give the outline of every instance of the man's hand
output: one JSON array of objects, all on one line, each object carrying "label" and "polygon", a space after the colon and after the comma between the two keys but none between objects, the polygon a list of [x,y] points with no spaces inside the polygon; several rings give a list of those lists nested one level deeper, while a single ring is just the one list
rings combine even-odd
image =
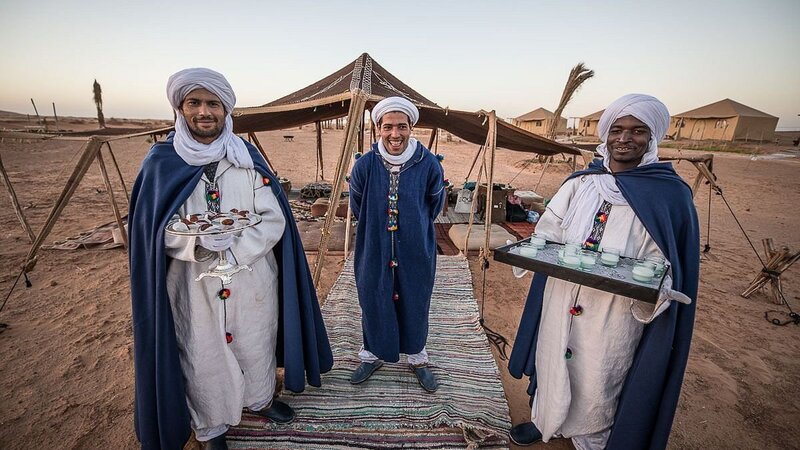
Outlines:
[{"label": "man's hand", "polygon": [[227,250],[232,246],[234,238],[233,234],[220,234],[218,235],[202,235],[198,237],[198,242],[200,246],[211,251],[219,252]]}]

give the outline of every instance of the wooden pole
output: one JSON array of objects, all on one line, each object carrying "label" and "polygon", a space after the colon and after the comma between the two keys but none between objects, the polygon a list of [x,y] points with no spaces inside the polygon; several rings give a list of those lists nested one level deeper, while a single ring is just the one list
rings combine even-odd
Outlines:
[{"label": "wooden pole", "polygon": [[273,172],[277,177],[277,172],[275,167],[273,166],[268,157],[256,135],[254,132],[249,132],[248,135],[264,158],[268,166]]},{"label": "wooden pole", "polygon": [[[485,164],[485,152],[482,150],[487,146],[481,146],[477,155],[476,153],[476,159],[480,154],[484,154],[482,161],[481,168],[479,168],[473,193],[472,204],[470,208],[469,220],[466,235],[464,239],[463,250],[463,255],[468,256],[468,247],[472,226],[474,222],[476,208],[478,199],[478,195],[483,171],[481,169]],[[488,134],[487,139],[488,141]]]},{"label": "wooden pole", "polygon": [[49,234],[63,210],[98,153],[104,141],[100,138],[96,136],[92,136],[84,145],[82,154],[63,190],[50,212],[42,228],[39,232],[31,246],[24,265],[26,273],[32,270],[35,263],[35,256],[42,244]]},{"label": "wooden pole", "polygon": [[348,206],[346,214],[345,228],[344,249],[344,254],[346,258],[349,254],[349,248],[351,237],[351,232],[350,234],[352,224],[351,219],[352,217],[350,201],[351,201],[351,198],[348,194]]},{"label": "wooden pole", "polygon": [[[427,148],[430,150],[433,149],[433,146],[436,139],[437,138],[438,128],[433,128],[431,132],[431,135],[428,144]],[[435,153],[435,154],[438,153],[438,145]]]},{"label": "wooden pole", "polygon": [[465,182],[469,180],[468,179],[471,174],[480,155],[484,148],[484,146],[480,146],[477,152],[476,153],[472,163],[468,172],[465,178]]},{"label": "wooden pole", "polygon": [[552,161],[552,156],[548,156],[544,165],[542,169],[542,171],[536,185],[534,189],[534,192],[538,192],[538,189],[541,182],[545,173],[549,166],[551,161]]},{"label": "wooden pole", "polygon": [[368,95],[363,91],[356,88],[352,93],[346,129],[345,139],[338,158],[329,205],[319,243],[316,265],[314,271],[314,285],[318,287],[325,256],[327,249],[330,231],[343,187],[344,173],[350,158],[348,153],[352,153],[353,148],[356,143],[358,128],[363,125],[357,119],[363,116]]},{"label": "wooden pole", "polygon": [[128,190],[124,179],[119,166],[117,162],[114,154],[111,148],[110,142],[106,141],[106,143],[110,157],[118,175],[127,199],[128,204],[130,204],[130,195]]},{"label": "wooden pole", "polygon": [[126,249],[128,248],[128,239],[126,230],[122,218],[121,214],[114,195],[113,190],[103,158],[101,149],[97,151],[97,161],[106,187],[117,224],[123,240],[123,243]]},{"label": "wooden pole", "polygon": [[364,150],[364,141],[365,143],[364,136],[363,116],[363,112],[362,111],[362,115],[359,119],[358,138],[357,148],[357,152],[363,152]]},{"label": "wooden pole", "polygon": [[23,228],[28,236],[31,243],[35,241],[35,236],[22,210],[10,179],[5,169],[0,157],[0,171],[9,193],[15,213]]},{"label": "wooden pole", "polygon": [[315,123],[316,133],[317,167],[317,171],[315,175],[315,181],[324,180],[324,165],[322,143],[322,124],[318,119]]},{"label": "wooden pole", "polygon": [[54,116],[55,127],[57,131],[59,130],[57,113],[55,104],[54,102],[52,103]]},{"label": "wooden pole", "polygon": [[489,114],[489,130],[487,138],[489,157],[487,185],[487,197],[485,207],[484,221],[485,229],[485,236],[484,245],[481,252],[483,260],[486,261],[490,253],[489,244],[491,232],[492,207],[493,193],[494,168],[496,148],[496,140],[497,120],[496,113],[493,109]]},{"label": "wooden pole", "polygon": [[37,123],[45,125],[44,126],[45,131],[47,131],[47,126],[46,121],[43,122],[38,112],[38,110],[33,99],[34,98],[30,98],[31,102],[33,106],[37,119]]}]

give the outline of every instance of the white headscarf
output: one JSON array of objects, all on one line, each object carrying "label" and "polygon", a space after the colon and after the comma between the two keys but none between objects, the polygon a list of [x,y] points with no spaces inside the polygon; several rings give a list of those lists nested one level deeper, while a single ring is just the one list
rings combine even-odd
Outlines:
[{"label": "white headscarf", "polygon": [[[604,167],[610,172],[610,153],[607,148],[606,143],[611,126],[617,119],[630,115],[641,121],[649,128],[651,136],[647,149],[638,166],[646,165],[658,162],[658,144],[664,137],[669,125],[669,112],[665,105],[654,97],[642,94],[628,94],[615,101],[606,108],[599,121],[598,130],[602,142],[596,149],[602,155]],[[604,200],[614,205],[626,205],[627,202],[619,190],[614,176],[605,174],[586,177],[577,191],[561,225],[566,232],[566,242],[583,242],[590,234],[595,214]]]},{"label": "white headscarf", "polygon": [[[226,158],[236,167],[249,168],[254,168],[252,159],[243,140],[236,136],[233,132],[233,125],[231,114],[236,102],[236,98],[232,88],[223,75],[215,71],[205,68],[191,68],[177,72],[170,77],[167,83],[166,91],[169,101],[176,113],[175,133],[173,145],[179,156],[188,164],[194,166],[201,166]],[[181,105],[186,96],[191,92],[201,88],[208,90],[219,98],[225,109],[225,122],[221,133],[211,144],[204,144],[196,141],[190,131],[181,111]]]},{"label": "white headscarf", "polygon": [[[419,111],[417,107],[408,100],[402,97],[395,96],[386,98],[377,103],[372,109],[371,116],[373,123],[377,126],[381,119],[386,113],[393,112],[401,112],[407,115],[410,121],[410,125],[414,126],[417,122],[419,118]],[[399,155],[390,155],[383,144],[382,140],[378,139],[378,149],[381,156],[393,165],[401,165],[411,159],[416,151],[417,143],[416,139],[410,138],[406,149]]]},{"label": "white headscarf", "polygon": [[419,110],[415,105],[405,98],[396,96],[386,98],[377,103],[372,109],[371,116],[373,123],[377,125],[385,114],[389,112],[404,112],[409,118],[411,127],[415,125],[419,119]]},{"label": "white headscarf", "polygon": [[668,129],[670,117],[667,107],[660,101],[654,97],[642,94],[628,94],[613,102],[602,114],[598,124],[598,131],[602,143],[597,147],[597,151],[603,156],[603,165],[610,170],[609,164],[610,154],[606,146],[609,131],[614,122],[618,119],[630,115],[644,123],[649,128],[651,135],[648,148],[638,166],[641,166],[658,162],[658,144],[664,137]]}]

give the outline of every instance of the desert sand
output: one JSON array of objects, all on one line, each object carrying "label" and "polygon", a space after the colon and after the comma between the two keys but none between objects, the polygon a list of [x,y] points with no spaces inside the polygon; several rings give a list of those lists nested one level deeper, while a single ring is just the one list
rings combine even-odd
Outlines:
[{"label": "desert sand", "polygon": [[[759,271],[760,263],[734,220],[734,214],[761,253],[761,238],[769,238],[796,251],[800,246],[800,176],[800,158],[769,156],[787,147],[752,144],[739,152],[715,152],[713,167],[733,215],[719,196],[712,195],[710,212],[708,186],[702,186],[695,198],[701,223],[702,243],[710,242],[710,251],[702,256],[701,277],[693,344],[669,445],[673,449],[773,449],[796,448],[800,435],[797,425],[800,420],[800,326],[774,326],[764,319],[765,310],[786,310],[761,291],[746,299],[739,296]],[[0,448],[119,449],[138,448],[133,429],[133,368],[129,285],[126,254],[123,249],[104,250],[42,250],[28,289],[21,279],[0,315],[0,321],[10,325],[0,336]],[[23,141],[7,139],[0,143],[0,155],[34,232],[41,227],[77,160],[81,142],[51,141]],[[485,320],[488,326],[513,341],[531,278],[514,279],[508,266],[493,262],[486,272]],[[313,126],[258,135],[279,175],[289,178],[296,188],[314,180],[315,155]],[[69,237],[114,219],[99,168],[93,164],[46,243]],[[30,244],[12,209],[5,188],[0,196],[0,293],[4,299],[13,286]],[[536,162],[521,171],[523,161],[536,155],[499,149],[497,155],[495,181],[511,183],[519,189],[534,189],[543,166]],[[457,185],[463,182],[477,146],[442,136],[439,145],[447,177]],[[143,137],[111,143],[129,190],[150,143]],[[514,424],[528,418],[527,380],[513,379],[495,350]],[[343,137],[342,131],[328,130],[324,133],[325,175],[330,180]],[[800,310],[800,267],[799,263],[783,274],[784,295],[794,309]],[[537,192],[551,197],[571,168],[561,162],[549,167]],[[327,257],[319,294],[323,300],[341,268],[341,256]],[[473,256],[471,260],[476,299],[482,300],[482,273]],[[662,150],[663,155],[695,155],[704,153],[684,145]],[[675,165],[679,173],[691,183],[697,172],[684,161]],[[567,449],[572,446],[564,439],[531,448]],[[124,197],[118,178],[113,184],[118,200]],[[417,136],[427,144],[429,134],[421,129]],[[283,134],[294,134],[294,142],[283,142]],[[74,122],[70,127],[93,126]]]}]

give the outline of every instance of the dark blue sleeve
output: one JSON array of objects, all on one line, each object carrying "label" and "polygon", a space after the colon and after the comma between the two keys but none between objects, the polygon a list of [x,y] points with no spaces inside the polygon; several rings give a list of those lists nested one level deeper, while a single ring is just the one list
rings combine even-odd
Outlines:
[{"label": "dark blue sleeve", "polygon": [[430,205],[430,219],[434,221],[443,208],[446,197],[446,190],[444,184],[444,174],[442,166],[434,156],[434,163],[432,164],[428,174],[426,194],[427,192],[427,200]]}]

